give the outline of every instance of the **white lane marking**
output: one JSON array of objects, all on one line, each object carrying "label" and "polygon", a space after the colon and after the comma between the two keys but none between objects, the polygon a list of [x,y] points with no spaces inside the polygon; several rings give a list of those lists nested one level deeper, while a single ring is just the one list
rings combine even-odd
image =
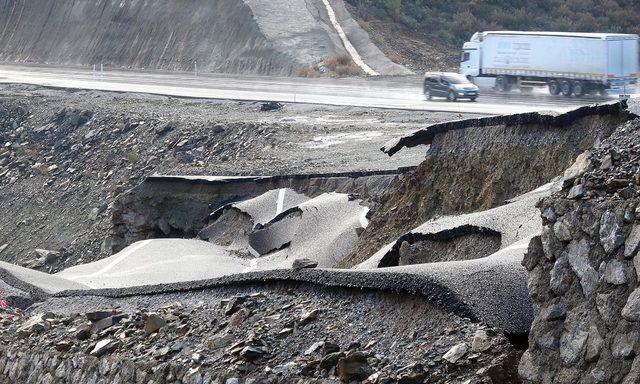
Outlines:
[{"label": "white lane marking", "polygon": [[513,244],[499,251],[504,251],[511,250],[528,248],[529,244],[528,243],[525,243],[521,244]]},{"label": "white lane marking", "polygon": [[261,256],[259,252],[258,252],[249,244],[247,244],[247,248],[248,248],[250,254],[251,254],[256,258]]},{"label": "white lane marking", "polygon": [[68,278],[71,280],[76,280],[89,277],[94,277],[99,276],[109,271],[119,264],[127,258],[136,251],[151,242],[151,240],[145,240],[132,247],[127,251],[123,253],[110,263],[101,269],[93,273],[86,275],[71,277]]},{"label": "white lane marking", "polygon": [[362,228],[366,228],[369,224],[369,220],[366,217],[369,211],[369,208],[367,207],[364,208],[359,218],[360,224]]},{"label": "white lane marking", "polygon": [[276,212],[275,216],[280,215],[278,214],[282,213],[284,206],[284,200],[286,191],[287,190],[283,188],[279,190],[278,198],[277,201]]},{"label": "white lane marking", "polygon": [[341,26],[337,20],[336,15],[331,5],[328,0],[322,0],[325,6],[330,20],[343,43],[344,47],[351,56],[354,62],[367,74],[373,76],[377,76],[380,74],[374,70],[366,64],[349,40]]}]

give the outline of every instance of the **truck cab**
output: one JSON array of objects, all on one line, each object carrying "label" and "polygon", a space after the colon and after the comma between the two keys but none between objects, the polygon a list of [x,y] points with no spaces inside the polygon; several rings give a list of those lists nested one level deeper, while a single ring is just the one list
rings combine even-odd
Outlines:
[{"label": "truck cab", "polygon": [[465,42],[463,46],[463,51],[461,55],[460,73],[468,77],[478,77],[480,74],[480,62],[481,34],[476,31],[469,42]]}]

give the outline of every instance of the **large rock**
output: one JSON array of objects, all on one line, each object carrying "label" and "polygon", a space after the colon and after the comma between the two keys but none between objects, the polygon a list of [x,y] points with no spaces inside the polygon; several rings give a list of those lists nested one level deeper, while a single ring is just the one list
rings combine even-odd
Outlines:
[{"label": "large rock", "polygon": [[590,160],[591,152],[589,151],[585,151],[578,156],[573,164],[565,171],[563,176],[565,180],[569,181],[574,179],[583,175],[589,167],[591,162]]},{"label": "large rock", "polygon": [[626,284],[628,280],[627,275],[627,268],[625,263],[619,260],[613,259],[606,263],[603,273],[603,280],[608,283],[614,285],[619,285]]},{"label": "large rock", "polygon": [[352,351],[338,361],[336,369],[336,373],[340,379],[346,382],[359,381],[367,379],[373,372],[367,361],[367,356],[362,352],[356,351]]},{"label": "large rock", "polygon": [[626,320],[633,321],[640,321],[640,288],[636,288],[629,296],[627,302],[622,311],[622,315]]},{"label": "large rock", "polygon": [[611,253],[620,247],[624,242],[624,238],[622,233],[622,229],[614,212],[608,210],[601,216],[600,225],[600,229],[599,233],[600,237],[600,241],[606,253]]},{"label": "large rock", "polygon": [[543,371],[541,366],[536,362],[534,357],[532,353],[527,351],[523,354],[518,367],[518,373],[520,377],[526,380],[533,382],[538,382],[542,381],[543,377]]},{"label": "large rock", "polygon": [[572,274],[568,258],[566,256],[562,256],[556,260],[550,273],[550,279],[549,286],[554,293],[559,296],[563,295],[567,292],[570,287],[572,280]]},{"label": "large rock", "polygon": [[451,363],[455,363],[466,354],[469,348],[467,344],[465,343],[461,343],[452,347],[443,357],[443,359]]},{"label": "large rock", "polygon": [[563,362],[568,365],[574,364],[584,357],[587,340],[589,336],[590,319],[586,312],[569,315],[565,323],[565,330],[561,336],[560,345],[560,356]]},{"label": "large rock", "polygon": [[147,335],[151,334],[158,331],[159,330],[166,325],[166,321],[160,316],[154,313],[152,313],[148,315],[148,316],[144,326],[144,330]]},{"label": "large rock", "polygon": [[585,238],[579,241],[575,240],[570,243],[567,248],[567,257],[573,270],[579,278],[584,296],[589,296],[593,291],[599,280],[599,274],[590,263],[589,258],[590,247],[588,242]]},{"label": "large rock", "polygon": [[624,257],[629,258],[635,255],[640,247],[640,225],[636,224],[632,227],[631,232],[626,241],[625,244]]}]

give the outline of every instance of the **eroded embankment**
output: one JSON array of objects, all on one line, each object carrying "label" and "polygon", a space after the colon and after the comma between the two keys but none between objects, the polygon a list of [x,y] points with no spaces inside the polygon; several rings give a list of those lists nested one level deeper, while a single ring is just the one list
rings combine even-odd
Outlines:
[{"label": "eroded embankment", "polygon": [[592,145],[596,138],[607,138],[617,126],[630,118],[625,105],[619,104],[586,107],[555,117],[536,113],[467,120],[438,124],[388,145],[384,148],[398,150],[406,145],[430,144],[426,160],[413,172],[404,177],[394,189],[381,198],[381,205],[374,213],[370,224],[361,236],[356,249],[342,261],[342,266],[349,267],[365,260],[383,246],[430,219],[442,215],[484,210],[503,204],[505,200],[535,189],[561,174],[575,159],[578,154]]},{"label": "eroded embankment", "polygon": [[305,31],[313,35],[318,45],[323,45],[324,49],[309,48],[302,52],[287,52],[279,49],[256,20],[250,7],[242,1],[232,0],[173,2],[143,2],[112,0],[88,1],[2,0],[0,4],[0,61],[87,65],[102,63],[109,66],[179,70],[193,70],[196,62],[202,71],[250,73],[290,74],[340,50],[331,37],[318,24],[308,32],[306,26],[297,38],[302,39]]}]

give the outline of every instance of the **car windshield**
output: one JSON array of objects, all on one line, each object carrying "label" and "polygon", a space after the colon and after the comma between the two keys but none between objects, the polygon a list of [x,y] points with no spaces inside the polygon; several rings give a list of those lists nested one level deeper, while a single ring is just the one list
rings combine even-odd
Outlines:
[{"label": "car windshield", "polygon": [[463,75],[448,75],[444,76],[445,81],[446,79],[449,83],[454,84],[465,84],[469,83],[469,80]]}]

